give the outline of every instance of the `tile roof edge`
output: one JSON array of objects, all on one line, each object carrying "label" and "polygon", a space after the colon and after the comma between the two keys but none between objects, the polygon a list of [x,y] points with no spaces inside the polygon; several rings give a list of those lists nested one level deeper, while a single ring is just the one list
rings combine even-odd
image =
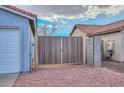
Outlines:
[{"label": "tile roof edge", "polygon": [[34,18],[37,18],[37,15],[32,13],[19,8],[15,6],[9,5],[0,5],[6,8],[10,9],[23,14]]}]

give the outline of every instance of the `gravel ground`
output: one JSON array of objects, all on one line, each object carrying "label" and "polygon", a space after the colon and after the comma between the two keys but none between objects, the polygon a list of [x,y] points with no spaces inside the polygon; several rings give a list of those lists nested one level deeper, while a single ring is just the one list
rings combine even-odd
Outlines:
[{"label": "gravel ground", "polygon": [[28,74],[21,74],[17,80],[15,84],[16,87],[124,87],[124,74],[122,73],[115,72],[106,68],[94,68],[89,66],[83,65],[73,65],[75,66],[68,67],[50,68],[40,68],[33,72]]}]

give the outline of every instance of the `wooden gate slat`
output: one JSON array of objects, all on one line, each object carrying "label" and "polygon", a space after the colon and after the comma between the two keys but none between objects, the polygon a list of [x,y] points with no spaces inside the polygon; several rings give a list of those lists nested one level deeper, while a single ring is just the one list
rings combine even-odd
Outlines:
[{"label": "wooden gate slat", "polygon": [[61,62],[61,38],[57,37],[56,38],[55,46],[56,48],[56,53],[55,51],[56,55],[55,58],[56,56],[56,64],[60,64]]},{"label": "wooden gate slat", "polygon": [[51,54],[52,58],[51,63],[54,64],[55,64],[55,48],[57,47],[54,47],[55,45],[54,41],[55,42],[54,38],[51,37],[51,39],[52,49],[51,47],[52,53]]},{"label": "wooden gate slat", "polygon": [[[61,64],[61,58],[63,61],[62,60],[63,65],[65,63],[76,63],[83,62],[83,38],[81,37],[60,37],[44,36],[40,36],[39,39],[39,52],[40,58],[38,59],[40,59],[39,63],[42,64]],[[62,44],[62,50],[61,49],[61,42]],[[61,53],[61,51],[62,52],[62,56]],[[62,42],[61,40],[62,38]]]}]

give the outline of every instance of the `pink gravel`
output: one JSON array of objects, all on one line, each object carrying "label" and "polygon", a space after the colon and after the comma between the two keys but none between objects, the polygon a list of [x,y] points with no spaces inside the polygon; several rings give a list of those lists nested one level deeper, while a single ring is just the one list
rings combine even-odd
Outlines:
[{"label": "pink gravel", "polygon": [[31,73],[27,74],[21,74],[17,80],[15,84],[16,87],[124,87],[124,74],[122,73],[115,72],[106,68],[94,68],[89,66],[83,65],[73,65],[72,67],[68,67],[50,68],[42,68],[38,69],[35,71]]}]

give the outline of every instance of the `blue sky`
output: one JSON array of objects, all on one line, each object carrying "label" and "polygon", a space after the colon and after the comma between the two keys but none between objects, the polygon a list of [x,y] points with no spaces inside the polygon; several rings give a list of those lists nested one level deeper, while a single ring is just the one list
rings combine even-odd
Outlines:
[{"label": "blue sky", "polygon": [[[123,20],[124,18],[124,12],[119,13],[118,15],[112,16],[113,15],[110,16],[109,14],[109,16],[101,14],[100,14],[93,19],[91,18],[83,19],[85,18],[75,19],[69,19],[71,20],[64,19],[68,22],[65,24],[60,23],[62,22],[57,23],[57,21],[56,24],[59,24],[57,25],[61,27],[59,28],[58,28],[55,34],[57,36],[68,36],[72,30],[75,24],[90,24],[103,25],[111,23],[119,20]],[[38,24],[42,24],[47,23],[45,24],[50,25],[53,23],[48,20],[45,20],[41,18],[38,19]],[[61,26],[62,24],[63,26],[62,28]]]},{"label": "blue sky", "polygon": [[75,24],[90,24],[103,25],[107,24],[120,20],[124,19],[124,6],[120,6],[114,5],[115,6],[107,5],[102,5],[96,6],[84,5],[86,6],[80,5],[72,5],[74,6],[66,5],[46,5],[48,6],[42,5],[29,5],[25,6],[16,6],[18,7],[26,10],[30,12],[34,13],[38,15],[38,25],[39,31],[41,31],[41,27],[43,27],[45,23],[47,25],[47,29],[48,33],[50,33],[52,26],[53,23],[55,23],[57,28],[55,33],[53,34],[56,36],[68,36],[72,30]]}]

